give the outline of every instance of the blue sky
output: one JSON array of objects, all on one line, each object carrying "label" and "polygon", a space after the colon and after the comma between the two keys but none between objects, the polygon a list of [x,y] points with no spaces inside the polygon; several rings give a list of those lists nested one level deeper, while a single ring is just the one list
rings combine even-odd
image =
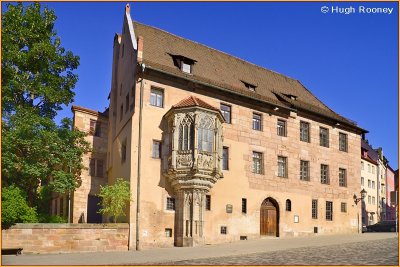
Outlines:
[{"label": "blue sky", "polygon": [[[367,137],[374,147],[381,146],[392,167],[398,169],[398,4],[394,2],[308,2],[216,3],[206,2],[190,3],[136,2],[131,4],[131,15],[134,20],[163,29],[179,36],[190,39],[299,80],[315,95],[336,112],[358,123],[360,127],[369,130]],[[117,32],[121,32],[125,2],[88,3],[66,2],[50,2],[42,4],[55,10],[57,16],[56,29],[64,47],[80,56],[79,79],[75,89],[76,95],[74,104],[102,111],[108,106],[107,96],[110,91],[113,35]],[[357,12],[359,6],[379,8],[393,8],[393,14],[334,14],[321,12],[322,6],[333,7],[353,7]],[[59,113],[58,121],[63,117],[73,117],[69,106]]]}]

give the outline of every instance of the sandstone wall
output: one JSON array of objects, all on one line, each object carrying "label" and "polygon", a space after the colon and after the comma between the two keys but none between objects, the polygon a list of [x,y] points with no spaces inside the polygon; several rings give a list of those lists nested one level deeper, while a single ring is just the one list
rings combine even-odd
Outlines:
[{"label": "sandstone wall", "polygon": [[17,224],[6,230],[2,230],[2,248],[12,248],[19,247],[23,248],[22,253],[30,254],[45,253],[59,253],[113,251],[128,251],[128,246],[129,224]]}]

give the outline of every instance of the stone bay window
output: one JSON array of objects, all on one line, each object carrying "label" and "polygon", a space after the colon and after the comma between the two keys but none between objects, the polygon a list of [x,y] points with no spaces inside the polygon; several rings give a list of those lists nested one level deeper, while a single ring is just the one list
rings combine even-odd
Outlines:
[{"label": "stone bay window", "polygon": [[194,246],[204,244],[204,216],[206,205],[206,195],[216,182],[222,178],[223,139],[222,126],[224,119],[219,110],[200,99],[194,96],[190,96],[172,107],[164,116],[163,139],[163,148],[166,152],[163,155],[163,172],[171,185],[176,202],[175,219],[175,244],[178,246]]}]

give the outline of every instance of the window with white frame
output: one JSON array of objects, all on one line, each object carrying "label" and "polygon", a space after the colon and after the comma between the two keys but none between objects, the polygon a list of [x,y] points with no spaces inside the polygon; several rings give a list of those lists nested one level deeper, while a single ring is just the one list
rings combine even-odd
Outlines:
[{"label": "window with white frame", "polygon": [[257,113],[253,113],[253,129],[255,130],[262,131],[262,115]]},{"label": "window with white frame", "polygon": [[277,135],[280,136],[286,136],[286,121],[284,120],[278,119],[277,122]]},{"label": "window with white frame", "polygon": [[300,140],[306,142],[310,142],[310,124],[308,122],[300,121]]},{"label": "window with white frame", "polygon": [[287,157],[279,156],[278,157],[278,176],[286,178],[287,176]]},{"label": "window with white frame", "polygon": [[309,161],[300,160],[300,180],[307,181],[311,180],[310,179],[309,174]]},{"label": "window with white frame", "polygon": [[253,173],[260,174],[264,173],[263,172],[263,155],[262,153],[253,151],[253,168]]},{"label": "window with white frame", "polygon": [[164,91],[162,89],[152,88],[151,87],[150,100],[150,105],[163,108],[163,105]]}]

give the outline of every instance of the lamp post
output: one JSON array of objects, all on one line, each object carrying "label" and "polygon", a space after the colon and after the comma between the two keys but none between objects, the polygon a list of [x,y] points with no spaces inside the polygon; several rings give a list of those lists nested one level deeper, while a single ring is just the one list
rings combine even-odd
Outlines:
[{"label": "lamp post", "polygon": [[[353,195],[353,199],[355,204],[358,205],[358,203],[364,199],[367,193],[364,188],[360,192],[361,197],[359,199],[356,194]],[[360,229],[359,225],[360,220],[359,215],[359,210],[357,210],[357,214],[358,226],[358,233],[360,233]],[[362,208],[362,205],[361,206]]]}]

